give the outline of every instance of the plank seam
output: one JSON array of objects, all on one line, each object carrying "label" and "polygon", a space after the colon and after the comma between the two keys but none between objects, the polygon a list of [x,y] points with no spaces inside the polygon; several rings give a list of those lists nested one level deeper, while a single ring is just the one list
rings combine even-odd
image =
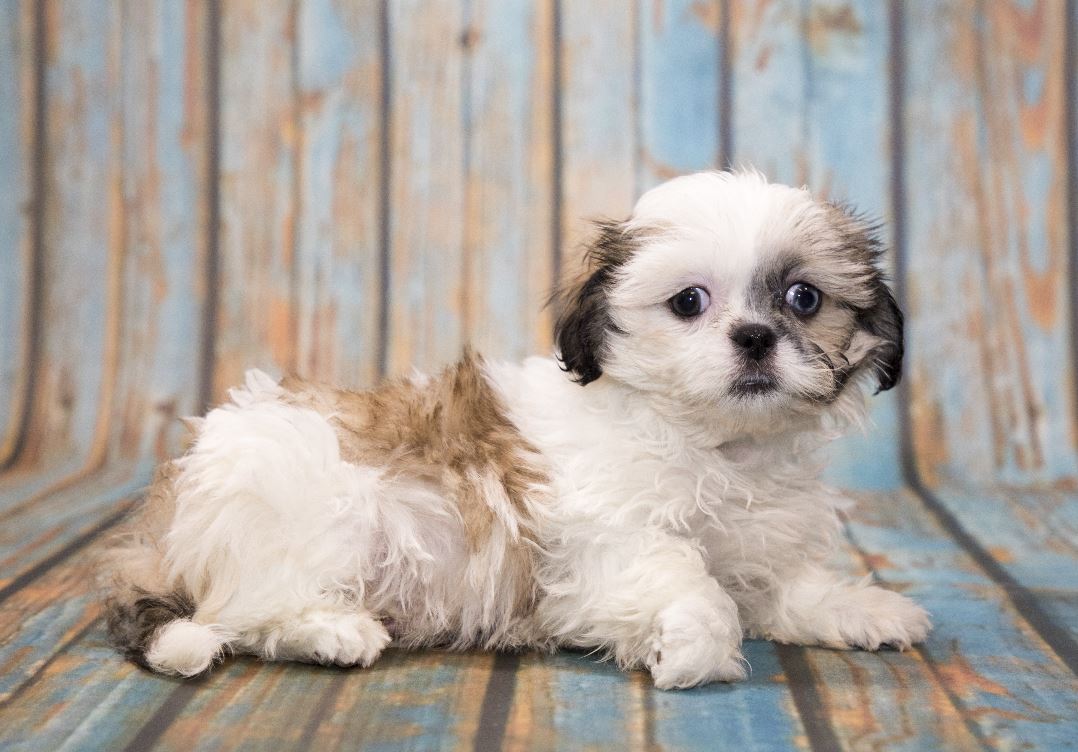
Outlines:
[{"label": "plank seam", "polygon": [[719,132],[719,167],[724,170],[731,169],[733,158],[733,130],[732,126],[733,108],[731,32],[730,25],[730,0],[719,0],[720,19],[719,32],[718,122]]},{"label": "plank seam", "polygon": [[139,730],[135,736],[125,747],[123,752],[139,752],[152,749],[157,742],[192,700],[198,688],[197,680],[185,679],[171,692],[158,709]]},{"label": "plank seam", "polygon": [[[1064,43],[1064,106],[1067,174],[1068,242],[1069,271],[1072,282],[1070,297],[1071,330],[1070,336],[1072,375],[1072,387],[1075,391],[1074,408],[1078,411],[1078,377],[1073,376],[1073,369],[1078,363],[1078,101],[1078,38],[1078,0],[1067,0],[1067,16],[1064,20],[1067,28]],[[1072,417],[1078,421],[1078,412]]]},{"label": "plank seam", "polygon": [[486,752],[502,748],[507,724],[515,693],[520,657],[518,653],[498,652],[495,656],[483,698],[473,749],[477,752]]},{"label": "plank seam", "polygon": [[554,0],[551,4],[552,67],[551,104],[552,165],[551,186],[551,251],[552,255],[551,284],[550,289],[554,290],[560,283],[562,272],[562,239],[563,217],[564,144],[562,130],[564,123],[562,93],[563,70],[562,47],[563,36],[561,0]]},{"label": "plank seam", "polygon": [[[913,645],[913,650],[919,654],[928,668],[937,684],[961,718],[965,727],[983,749],[989,750],[994,748],[968,713],[969,709],[951,688],[940,672],[939,665],[926,644]],[[875,582],[882,585],[891,585],[872,565],[867,551],[858,542],[848,523],[843,525],[845,536],[856,552],[866,569],[871,572]]]},{"label": "plank seam", "polygon": [[833,752],[842,748],[826,711],[826,705],[817,687],[817,679],[806,657],[806,648],[776,642],[775,647],[777,656],[787,680],[788,686],[811,748],[815,752]]},{"label": "plank seam", "polygon": [[[908,383],[904,381],[899,384],[901,408],[899,415],[901,472],[906,483],[948,536],[970,556],[982,571],[1002,589],[1018,613],[1072,672],[1078,674],[1078,643],[1043,610],[1035,596],[1012,576],[962,525],[957,518],[924,482],[914,456],[910,394]],[[896,262],[896,295],[904,309],[908,306],[906,248],[906,190],[904,170],[905,124],[905,28],[901,0],[891,0],[889,9],[890,23],[890,57],[889,62],[892,171],[892,215],[894,219],[893,233]]]},{"label": "plank seam", "polygon": [[203,278],[204,284],[203,316],[200,346],[201,350],[199,399],[203,412],[210,408],[214,399],[214,375],[216,359],[217,331],[220,302],[219,296],[220,268],[219,240],[220,208],[220,89],[221,69],[220,9],[217,0],[207,3],[206,24],[206,38],[204,54],[206,69],[206,147],[204,155],[204,178],[206,185],[205,214],[206,218]]},{"label": "plank seam", "polygon": [[12,705],[15,701],[39,681],[51,665],[94,629],[101,620],[100,616],[94,618],[79,630],[71,639],[64,643],[51,655],[28,677],[4,699],[0,700],[0,708]]},{"label": "plank seam", "polygon": [[380,88],[379,139],[379,186],[378,197],[379,219],[378,229],[379,261],[378,275],[380,287],[379,294],[377,364],[379,376],[384,379],[388,372],[388,361],[390,308],[389,293],[391,281],[391,159],[390,154],[392,117],[391,113],[392,101],[391,74],[392,54],[388,0],[381,0],[379,5],[378,30],[380,59],[379,84]]},{"label": "plank seam", "polygon": [[134,505],[135,501],[129,501],[121,505],[120,509],[34,566],[17,576],[6,585],[0,589],[0,603],[2,603],[25,586],[39,578],[54,566],[76,553],[102,534],[120,522]]}]

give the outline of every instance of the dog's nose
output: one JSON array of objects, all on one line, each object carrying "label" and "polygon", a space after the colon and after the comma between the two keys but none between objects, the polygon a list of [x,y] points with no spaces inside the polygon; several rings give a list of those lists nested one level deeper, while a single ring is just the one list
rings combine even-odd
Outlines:
[{"label": "dog's nose", "polygon": [[770,327],[759,324],[744,324],[735,329],[730,336],[734,343],[743,350],[747,357],[753,360],[760,361],[772,350],[776,342],[776,335]]}]

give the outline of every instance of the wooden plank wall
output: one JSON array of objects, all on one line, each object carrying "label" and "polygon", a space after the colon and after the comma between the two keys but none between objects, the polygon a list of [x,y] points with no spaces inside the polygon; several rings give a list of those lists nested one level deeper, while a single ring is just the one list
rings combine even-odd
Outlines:
[{"label": "wooden plank wall", "polygon": [[[317,0],[156,3],[5,2],[3,61],[3,243],[0,461],[52,474],[17,485],[40,490],[74,472],[168,447],[161,419],[215,400],[252,364],[361,386],[412,367],[436,368],[470,341],[492,356],[518,358],[551,346],[545,295],[588,231],[585,217],[625,213],[640,192],[671,175],[730,164],[755,165],[776,179],[809,185],[881,217],[905,248],[903,280],[911,322],[907,407],[914,468],[930,483],[1065,483],[1075,475],[1075,388],[1072,376],[1068,140],[1067,2],[943,2],[896,8],[865,0],[690,0],[561,3],[550,0],[337,3]],[[846,442],[836,454],[835,478],[864,487],[900,486],[898,399],[889,394],[875,402],[870,439]],[[888,53],[898,22],[910,29],[900,57]]]},{"label": "wooden plank wall", "polygon": [[[398,738],[375,717],[396,718],[418,747],[449,746],[494,732],[509,748],[553,747],[566,738],[630,749],[705,747],[716,737],[744,749],[1006,747],[1034,740],[1047,750],[1073,744],[1072,704],[1078,617],[1078,410],[1074,369],[1078,217],[1078,4],[1070,0],[941,0],[931,3],[863,0],[0,0],[0,613],[0,698],[35,742],[78,745],[79,733],[112,734],[116,744],[189,747],[214,729],[238,739],[285,732],[275,720],[283,701],[310,720],[290,741]],[[733,164],[754,164],[773,177],[851,201],[886,220],[892,268],[907,308],[909,365],[904,386],[873,401],[874,429],[837,447],[831,473],[838,483],[878,492],[850,522],[850,573],[872,572],[946,614],[931,645],[911,655],[836,654],[751,643],[752,695],[719,687],[672,698],[579,657],[390,656],[369,673],[345,674],[235,662],[203,684],[172,687],[117,663],[102,641],[96,608],[79,572],[158,459],[177,450],[177,418],[217,401],[249,365],[363,386],[414,367],[437,368],[471,341],[491,356],[516,358],[551,347],[545,295],[588,231],[584,216],[625,214],[641,191],[673,174]],[[82,714],[75,732],[49,710],[62,704]],[[612,711],[607,724],[584,710],[595,701]],[[724,721],[752,716],[770,719],[760,728]]]}]

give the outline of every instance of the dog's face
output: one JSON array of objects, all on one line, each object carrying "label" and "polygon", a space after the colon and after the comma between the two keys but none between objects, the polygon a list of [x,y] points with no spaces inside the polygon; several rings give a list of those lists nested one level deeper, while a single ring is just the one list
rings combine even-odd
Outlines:
[{"label": "dog's face", "polygon": [[720,406],[728,413],[751,421],[825,411],[851,384],[873,378],[881,391],[898,382],[903,351],[901,315],[876,263],[882,248],[871,225],[840,207],[816,200],[806,191],[769,183],[754,173],[711,173],[676,178],[645,193],[628,221],[600,223],[580,276],[563,290],[556,337],[562,364],[584,385],[604,374],[636,389],[654,393],[691,409]]}]

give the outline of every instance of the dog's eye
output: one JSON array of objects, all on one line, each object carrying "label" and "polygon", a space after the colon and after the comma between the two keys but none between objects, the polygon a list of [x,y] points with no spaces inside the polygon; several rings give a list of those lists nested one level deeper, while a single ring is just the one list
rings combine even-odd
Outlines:
[{"label": "dog's eye", "polygon": [[710,298],[708,292],[700,287],[690,287],[682,290],[669,299],[669,303],[672,310],[676,315],[686,318],[697,316],[704,312],[710,304]]},{"label": "dog's eye", "polygon": [[785,295],[785,300],[793,312],[799,316],[805,317],[813,315],[819,310],[822,300],[822,293],[816,288],[806,283],[798,282],[789,287]]}]

